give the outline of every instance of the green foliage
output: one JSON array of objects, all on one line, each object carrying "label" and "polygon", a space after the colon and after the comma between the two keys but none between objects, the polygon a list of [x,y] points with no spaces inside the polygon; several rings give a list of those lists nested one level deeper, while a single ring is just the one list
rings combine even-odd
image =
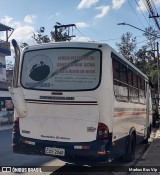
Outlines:
[{"label": "green foliage", "polygon": [[136,46],[136,37],[132,38],[132,34],[130,32],[126,32],[128,33],[122,35],[121,38],[121,43],[116,43],[116,47],[117,46],[120,53],[127,59],[131,62],[133,63],[134,61]]},{"label": "green foliage", "polygon": [[32,37],[38,44],[47,43],[51,41],[50,37],[48,35],[44,35],[45,29],[44,27],[40,27],[40,29],[36,32],[38,33],[33,33],[33,36]]},{"label": "green foliage", "polygon": [[158,79],[157,62],[157,57],[155,51],[156,45],[157,33],[152,27],[147,27],[149,28],[145,28],[146,33],[143,34],[148,40],[144,46],[140,49],[139,50],[137,53],[139,52],[138,59],[139,59],[139,63],[135,64],[143,73],[147,75],[154,86],[157,90],[158,84]]},{"label": "green foliage", "polygon": [[151,26],[147,28],[145,28],[146,33],[142,34],[148,39],[147,43],[147,47],[151,49],[154,49],[155,45],[155,43],[154,45],[156,38],[157,40],[157,33],[158,35],[157,31],[155,31]]},{"label": "green foliage", "polygon": [[27,46],[28,46],[28,44],[24,42],[25,43],[21,43],[20,45],[20,49],[21,47],[22,49]]},{"label": "green foliage", "polygon": [[[55,27],[54,25],[55,30],[50,32],[49,36],[48,33],[46,36],[45,31],[45,27],[40,27],[40,29],[35,32],[34,32],[32,37],[36,42],[37,44],[48,43],[52,41],[70,41],[72,37],[73,37],[75,36],[70,36],[69,33],[69,29],[70,25],[62,25],[61,23],[57,22],[56,23]],[[19,46],[22,48],[26,47],[27,46],[29,45],[27,43],[23,43]]]},{"label": "green foliage", "polygon": [[46,35],[44,34],[45,32],[45,27],[40,27],[40,29],[36,32],[38,33],[33,33],[33,34],[32,38],[39,44],[43,43],[47,43],[53,41],[70,41],[73,36],[70,36],[69,33],[69,25],[62,25],[61,23],[57,22],[55,26],[54,25],[55,30],[50,32],[50,35]]}]

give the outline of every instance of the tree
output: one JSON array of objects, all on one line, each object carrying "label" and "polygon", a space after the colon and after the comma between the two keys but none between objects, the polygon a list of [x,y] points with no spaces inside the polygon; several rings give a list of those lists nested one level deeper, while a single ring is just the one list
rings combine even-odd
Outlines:
[{"label": "tree", "polygon": [[[57,22],[56,23],[55,27],[54,25],[55,30],[50,32],[50,35],[46,35],[45,32],[45,27],[40,27],[40,29],[33,33],[32,37],[36,42],[37,44],[48,43],[52,41],[70,41],[72,37],[76,37],[73,35],[70,36],[70,27],[75,27],[75,24],[71,24],[63,25],[61,23]],[[25,43],[21,43],[20,48],[22,48],[22,49],[27,46],[28,46],[28,44],[24,42]]]},{"label": "tree", "polygon": [[55,30],[50,32],[50,35],[44,35],[45,29],[45,27],[40,27],[40,29],[36,32],[38,33],[33,33],[33,34],[32,38],[39,44],[43,43],[47,43],[53,41],[70,41],[73,36],[74,38],[73,34],[71,37],[70,34],[70,27],[74,27],[76,25],[74,24],[62,25],[61,23],[57,22],[56,23],[55,27],[54,25]]},{"label": "tree", "polygon": [[150,27],[145,28],[145,31],[147,31],[143,34],[148,40],[147,44],[148,48],[152,49],[152,51],[155,47],[155,42],[157,38],[157,34],[158,34],[156,30],[152,29],[154,28],[150,26]]},{"label": "tree", "polygon": [[132,34],[130,32],[126,32],[128,33],[122,35],[121,37],[121,41],[120,43],[116,43],[117,48],[118,46],[119,53],[123,55],[126,59],[133,63],[134,62],[135,62],[136,45],[136,37],[132,37]]},{"label": "tree", "polygon": [[20,46],[21,50],[22,49],[27,46],[28,46],[28,44],[24,42],[25,43],[21,43]]},{"label": "tree", "polygon": [[50,37],[48,35],[44,35],[45,29],[44,27],[40,27],[40,29],[36,32],[38,33],[33,33],[33,34],[32,38],[39,44],[43,43],[47,43],[51,41]]},{"label": "tree", "polygon": [[145,31],[143,34],[147,39],[147,40],[146,44],[139,49],[136,55],[138,60],[135,65],[145,74],[147,75],[154,86],[156,89],[158,86],[158,79],[157,62],[157,57],[155,55],[154,51],[156,50],[155,47],[155,42],[157,38],[157,31],[154,30],[153,27],[149,26],[151,27],[145,28],[146,33]]},{"label": "tree", "polygon": [[147,41],[145,45],[143,46],[142,47],[142,48],[138,50],[137,55],[139,58],[143,60],[143,62],[148,62],[150,60],[157,60],[155,56],[155,54],[153,50],[155,50],[155,42],[157,38],[157,33],[151,26],[147,28],[145,28],[146,33],[145,31],[143,34],[147,39]]}]

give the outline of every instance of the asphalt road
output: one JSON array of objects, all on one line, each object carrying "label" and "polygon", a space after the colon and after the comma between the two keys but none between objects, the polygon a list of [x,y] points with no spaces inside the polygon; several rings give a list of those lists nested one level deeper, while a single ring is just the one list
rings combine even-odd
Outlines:
[{"label": "asphalt road", "polygon": [[45,156],[35,156],[19,154],[16,154],[12,152],[12,130],[8,130],[4,131],[0,131],[0,166],[40,166],[40,165],[49,161],[54,160],[54,158]]}]

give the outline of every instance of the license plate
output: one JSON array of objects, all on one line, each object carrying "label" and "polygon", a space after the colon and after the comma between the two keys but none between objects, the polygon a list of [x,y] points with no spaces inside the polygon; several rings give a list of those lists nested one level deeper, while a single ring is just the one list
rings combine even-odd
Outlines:
[{"label": "license plate", "polygon": [[56,155],[60,156],[64,156],[65,154],[65,149],[57,148],[50,147],[46,147],[45,150],[45,154]]}]

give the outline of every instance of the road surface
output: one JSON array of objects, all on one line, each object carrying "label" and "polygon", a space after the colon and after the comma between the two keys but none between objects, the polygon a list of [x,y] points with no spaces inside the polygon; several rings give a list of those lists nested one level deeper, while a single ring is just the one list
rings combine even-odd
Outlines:
[{"label": "road surface", "polygon": [[3,166],[23,166],[27,165],[38,166],[49,161],[54,160],[54,158],[45,156],[41,157],[42,156],[33,156],[20,154],[16,154],[12,152],[12,130],[8,130],[4,131],[0,131],[0,165]]}]

